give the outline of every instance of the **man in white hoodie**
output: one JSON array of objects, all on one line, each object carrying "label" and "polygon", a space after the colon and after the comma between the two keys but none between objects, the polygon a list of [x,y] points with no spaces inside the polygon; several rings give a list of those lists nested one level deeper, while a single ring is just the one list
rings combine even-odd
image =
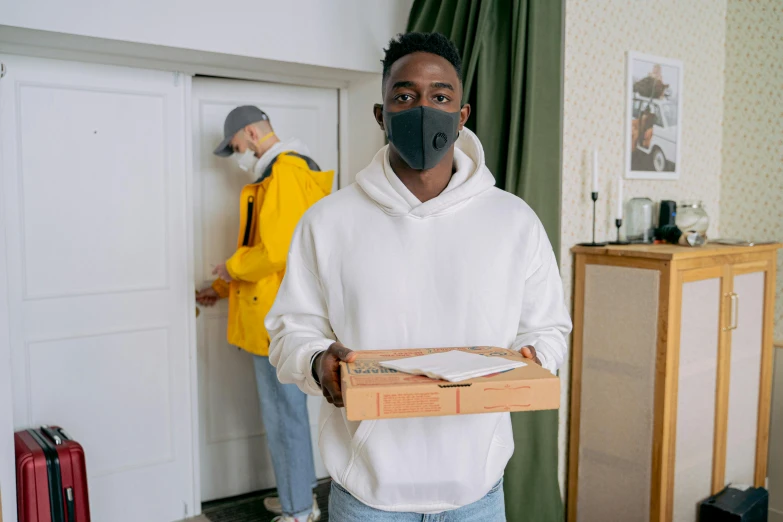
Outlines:
[{"label": "man in white hoodie", "polygon": [[452,43],[440,34],[409,33],[391,42],[383,63],[383,104],[374,108],[375,118],[390,142],[358,176],[356,183],[317,203],[304,216],[292,242],[285,279],[265,323],[271,336],[270,359],[282,382],[295,383],[306,393],[326,396],[321,410],[320,443],[321,455],[333,479],[329,516],[340,522],[433,521],[505,521],[502,475],[514,448],[509,413],[497,413],[352,422],[343,414],[338,363],[356,357],[348,347],[363,350],[483,345],[511,348],[553,372],[563,363],[571,324],[565,305],[557,263],[543,227],[533,211],[520,198],[494,187],[495,180],[484,164],[483,150],[477,137],[464,126],[471,108],[461,104],[460,56]]}]

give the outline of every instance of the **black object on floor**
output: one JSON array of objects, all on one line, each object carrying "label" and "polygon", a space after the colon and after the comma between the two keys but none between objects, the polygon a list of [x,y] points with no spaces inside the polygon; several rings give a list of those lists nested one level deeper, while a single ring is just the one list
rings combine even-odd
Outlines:
[{"label": "black object on floor", "polygon": [[743,491],[728,486],[720,492],[704,501],[700,504],[699,517],[699,522],[766,522],[768,518],[768,492],[763,488],[749,488]]},{"label": "black object on floor", "polygon": [[[236,497],[204,503],[202,507],[202,514],[212,522],[270,522],[276,515],[269,512],[264,508],[263,500],[268,497],[276,495],[276,489],[256,492]],[[317,499],[322,515],[320,522],[328,522],[328,502],[331,479],[321,480],[314,491],[317,495]]]}]

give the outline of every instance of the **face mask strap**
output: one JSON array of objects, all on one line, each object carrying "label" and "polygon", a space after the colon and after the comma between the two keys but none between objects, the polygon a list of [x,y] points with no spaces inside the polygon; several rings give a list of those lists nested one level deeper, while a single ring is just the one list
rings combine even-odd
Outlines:
[{"label": "face mask strap", "polygon": [[257,142],[259,145],[264,142],[268,140],[270,138],[275,135],[274,131],[272,131],[261,137]]}]

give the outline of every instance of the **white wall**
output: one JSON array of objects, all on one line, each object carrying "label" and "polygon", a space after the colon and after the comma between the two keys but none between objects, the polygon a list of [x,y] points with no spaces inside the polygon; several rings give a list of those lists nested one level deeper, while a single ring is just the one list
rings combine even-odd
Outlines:
[{"label": "white wall", "polygon": [[[783,126],[780,119],[783,92],[779,87],[783,82],[783,70],[779,65],[783,50],[781,44],[768,40],[769,36],[783,33],[783,16],[773,14],[781,5],[780,0],[759,0],[752,2],[729,0],[726,24],[726,50],[723,137],[723,170],[721,176],[721,191],[728,197],[722,197],[720,203],[721,231],[724,237],[739,237],[783,241],[783,151]],[[783,340],[783,276],[778,275],[774,338]],[[778,255],[778,274],[783,274],[783,255]]]},{"label": "white wall", "polygon": [[[357,173],[370,163],[376,153],[384,144],[384,134],[375,120],[372,109],[375,103],[382,103],[381,89],[382,75],[378,74],[367,74],[362,78],[350,83],[347,95],[347,121],[349,128],[349,133],[347,147],[348,158],[347,165],[347,172],[341,173],[341,186],[345,186],[354,181]],[[347,144],[341,143],[341,149]]]},{"label": "white wall", "polygon": [[147,44],[359,71],[379,72],[382,49],[394,34],[404,29],[412,0],[260,0],[228,3],[211,0],[68,0],[0,0],[0,24],[8,26]]},{"label": "white wall", "polygon": [[[572,293],[573,259],[570,250],[575,244],[590,239],[592,218],[587,153],[597,146],[600,156],[600,197],[597,207],[597,241],[614,237],[614,211],[618,176],[624,172],[625,150],[625,93],[626,51],[633,50],[684,61],[684,142],[681,180],[675,181],[625,180],[625,199],[646,196],[654,201],[695,199],[704,201],[711,220],[710,235],[717,238],[719,213],[726,12],[726,0],[702,0],[651,2],[620,0],[565,0],[565,41],[561,241],[561,272],[567,297]],[[564,486],[565,476],[568,403],[567,390],[570,386],[569,363],[560,372],[564,392],[561,410],[560,443],[560,480]]]}]

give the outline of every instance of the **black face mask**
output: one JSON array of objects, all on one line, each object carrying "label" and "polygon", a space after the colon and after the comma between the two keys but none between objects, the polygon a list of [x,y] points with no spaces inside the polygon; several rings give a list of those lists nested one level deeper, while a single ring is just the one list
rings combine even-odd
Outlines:
[{"label": "black face mask", "polygon": [[451,113],[428,107],[421,106],[397,112],[383,111],[388,140],[392,143],[402,158],[412,169],[419,170],[431,169],[439,163],[450,148],[457,141],[460,116],[460,111]]}]

